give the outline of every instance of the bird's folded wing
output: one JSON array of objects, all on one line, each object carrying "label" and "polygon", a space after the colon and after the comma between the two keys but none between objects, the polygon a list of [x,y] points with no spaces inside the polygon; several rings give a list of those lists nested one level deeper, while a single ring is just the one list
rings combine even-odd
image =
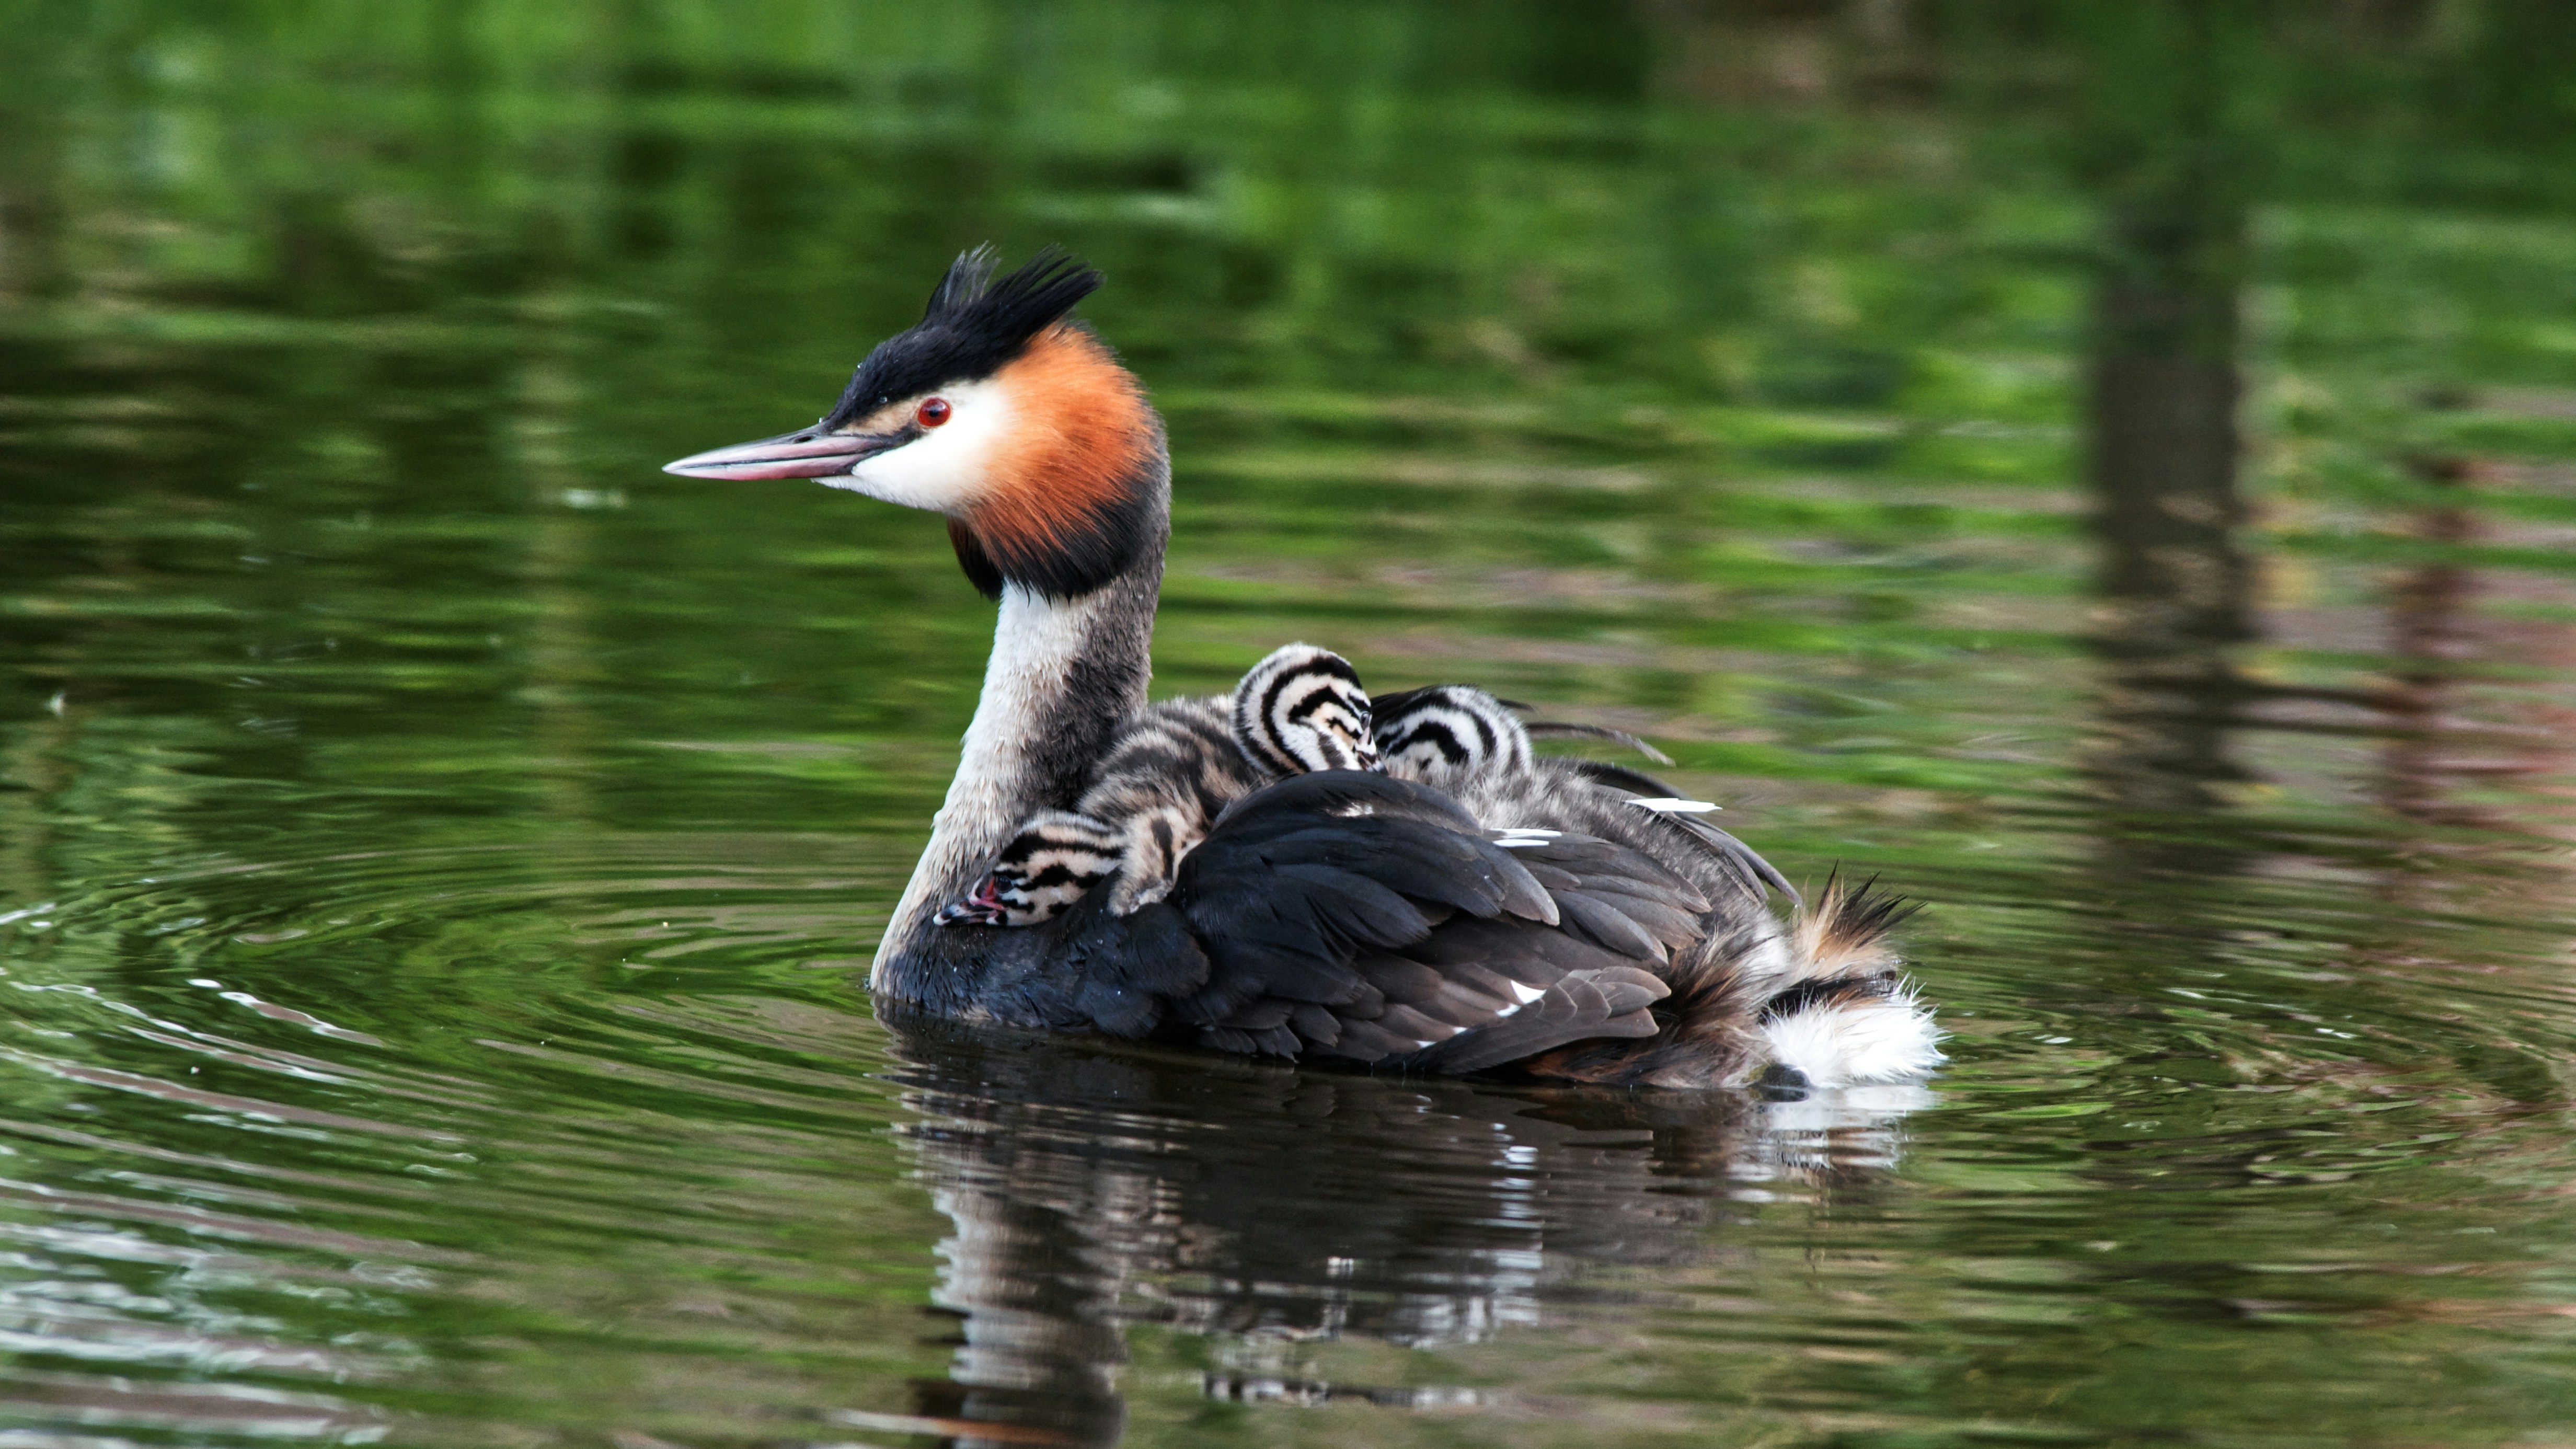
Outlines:
[{"label": "bird's folded wing", "polygon": [[[1486,831],[1445,795],[1381,775],[1318,771],[1240,800],[1183,863],[1168,901],[1124,918],[1122,953],[1146,942],[1144,916],[1168,914],[1188,937],[1205,972],[1155,1004],[1162,1026],[1219,1049],[1294,1057],[1311,1052],[1382,1066],[1455,1072],[1485,1069],[1586,1037],[1650,1035],[1657,1027],[1647,1008],[1669,992],[1655,971],[1697,937],[1708,900],[1685,880],[1635,850],[1587,835]],[[1122,963],[1103,1006],[1124,1009],[1146,970]]]}]

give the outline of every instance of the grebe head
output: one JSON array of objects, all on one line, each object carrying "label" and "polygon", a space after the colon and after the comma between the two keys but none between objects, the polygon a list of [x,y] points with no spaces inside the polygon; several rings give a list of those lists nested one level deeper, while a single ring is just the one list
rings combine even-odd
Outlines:
[{"label": "grebe head", "polygon": [[1531,758],[1528,731],[1506,702],[1474,686],[1452,684],[1423,687],[1380,698],[1375,704],[1374,737],[1388,774],[1450,789],[1491,772],[1507,774],[1528,769]]},{"label": "grebe head", "polygon": [[687,477],[736,480],[801,478],[947,516],[953,545],[970,579],[990,596],[1014,582],[1059,599],[1087,593],[1133,566],[1155,541],[1156,491],[1163,485],[1161,429],[1136,380],[1070,309],[1102,283],[1100,274],[1052,248],[998,281],[989,247],[960,256],[934,291],[921,324],[882,342],[860,363],[834,407],[811,427],[674,461],[664,471]]},{"label": "grebe head", "polygon": [[1119,830],[1074,812],[1049,810],[1031,818],[1001,852],[990,870],[963,899],[944,907],[934,919],[941,926],[1025,927],[1053,919],[1121,868],[1125,842]]},{"label": "grebe head", "polygon": [[1377,769],[1380,755],[1372,734],[1370,701],[1354,669],[1341,655],[1301,643],[1282,646],[1246,674],[1234,692],[1231,709],[1232,734],[1239,749],[1256,765],[1275,777],[1337,769]]}]

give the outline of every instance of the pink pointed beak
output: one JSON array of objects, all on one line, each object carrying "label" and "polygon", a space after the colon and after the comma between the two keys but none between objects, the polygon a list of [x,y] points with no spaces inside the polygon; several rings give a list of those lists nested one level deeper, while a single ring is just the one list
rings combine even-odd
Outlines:
[{"label": "pink pointed beak", "polygon": [[754,480],[831,477],[847,474],[859,461],[905,442],[903,435],[845,434],[809,428],[765,439],[702,452],[664,465],[664,472],[685,477],[728,480]]},{"label": "pink pointed beak", "polygon": [[957,902],[944,907],[934,918],[935,924],[944,927],[970,926],[983,927],[996,927],[1006,923],[1002,912],[968,902]]},{"label": "pink pointed beak", "polygon": [[981,879],[965,899],[946,906],[935,917],[936,923],[943,926],[973,925],[978,926],[1000,926],[1007,920],[1005,904],[1000,900],[998,881],[990,874]]}]

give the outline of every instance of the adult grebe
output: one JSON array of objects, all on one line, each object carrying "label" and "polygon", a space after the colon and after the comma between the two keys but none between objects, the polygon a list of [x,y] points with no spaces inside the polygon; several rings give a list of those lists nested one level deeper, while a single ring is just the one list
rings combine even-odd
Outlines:
[{"label": "adult grebe", "polygon": [[869,982],[882,1007],[964,1019],[1439,1072],[1510,1070],[1553,1079],[1655,1086],[1814,1085],[1914,1079],[1938,1064],[1937,1032],[1883,940],[1906,910],[1887,897],[1831,884],[1784,929],[1766,900],[1777,873],[1656,781],[1623,769],[1533,755],[1511,712],[1484,692],[1448,685],[1393,698],[1377,724],[1390,773],[1328,768],[1257,787],[1226,804],[1158,899],[1093,889],[1053,918],[1018,930],[941,923],[941,910],[974,890],[1025,820],[1080,803],[1114,746],[1147,709],[1148,653],[1168,533],[1169,471],[1163,426],[1134,378],[1071,310],[1102,278],[1052,249],[997,282],[989,248],[959,257],[935,290],[921,324],[878,345],[813,427],[672,462],[666,472],[707,479],[803,479],[942,514],[967,579],[999,604],[994,648],[957,773],[875,959]]}]

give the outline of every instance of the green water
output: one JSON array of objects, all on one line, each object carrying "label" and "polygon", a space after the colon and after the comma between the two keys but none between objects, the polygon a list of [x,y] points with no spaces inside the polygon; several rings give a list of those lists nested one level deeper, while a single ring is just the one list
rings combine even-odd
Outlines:
[{"label": "green water", "polygon": [[[1357,5],[0,3],[0,1449],[312,1439],[450,1445],[1325,1445],[2547,1444],[2576,1422],[2576,854],[2576,34],[2544,5]],[[1342,649],[1380,689],[1457,678],[1652,738],[1794,880],[1858,870],[1930,904],[1905,934],[1954,1058],[1932,1085],[1774,1104],[1409,1082],[1014,1040],[898,1037],[872,1021],[858,978],[952,768],[991,626],[931,518],[804,486],[668,479],[662,460],[808,421],[961,247],[992,238],[1012,256],[1061,240],[1112,278],[1088,309],[1170,418],[1178,486],[1157,690],[1212,691],[1290,637]]]}]

